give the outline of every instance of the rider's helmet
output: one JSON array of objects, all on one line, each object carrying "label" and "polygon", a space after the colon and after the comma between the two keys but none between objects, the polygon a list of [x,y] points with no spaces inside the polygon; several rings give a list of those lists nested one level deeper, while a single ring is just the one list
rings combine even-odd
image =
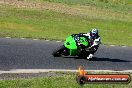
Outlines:
[{"label": "rider's helmet", "polygon": [[94,39],[98,36],[98,29],[95,29],[95,28],[91,30],[90,32],[90,36],[93,40]]}]

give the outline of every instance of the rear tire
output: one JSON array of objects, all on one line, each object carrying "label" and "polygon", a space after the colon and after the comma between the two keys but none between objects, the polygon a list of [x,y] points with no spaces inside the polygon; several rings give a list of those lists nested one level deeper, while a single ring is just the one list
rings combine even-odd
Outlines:
[{"label": "rear tire", "polygon": [[87,57],[87,53],[84,49],[83,51],[79,51],[78,53],[78,57],[82,59],[88,58]]},{"label": "rear tire", "polygon": [[63,45],[59,47],[54,51],[53,51],[52,55],[55,57],[60,57],[62,53],[62,51],[63,51],[65,47]]}]

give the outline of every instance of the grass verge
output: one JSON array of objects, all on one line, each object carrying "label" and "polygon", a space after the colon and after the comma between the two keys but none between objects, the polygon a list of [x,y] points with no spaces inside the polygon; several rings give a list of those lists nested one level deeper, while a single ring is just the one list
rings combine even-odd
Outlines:
[{"label": "grass verge", "polygon": [[111,11],[106,9],[101,9],[97,7],[91,7],[75,6],[77,5],[71,6],[62,4],[58,4],[52,3],[52,4],[45,2],[45,4],[40,6],[39,7],[37,3],[32,9],[32,4],[30,8],[28,3],[26,6],[28,6],[24,9],[22,5],[18,5],[21,3],[15,3],[18,4],[13,6],[9,5],[1,4],[0,7],[0,37],[4,37],[8,36],[18,38],[23,37],[27,38],[31,38],[48,39],[63,40],[69,35],[75,33],[84,32],[88,32],[92,28],[99,28],[100,34],[102,38],[102,43],[107,44],[125,45],[132,46],[132,29],[131,31],[132,19],[131,14],[127,13],[123,13]]},{"label": "grass verge", "polygon": [[[33,78],[27,79],[23,79],[7,80],[1,80],[0,83],[0,88],[83,88],[81,87],[86,88],[131,88],[132,86],[132,82],[131,82],[128,84],[87,84],[83,86],[79,86],[81,85],[77,84],[76,80],[76,76],[75,73],[69,73],[71,72],[65,73],[66,72],[61,72],[56,74],[60,74],[62,75],[63,73],[63,76],[57,76],[43,77]],[[104,74],[106,74],[105,72]]]}]

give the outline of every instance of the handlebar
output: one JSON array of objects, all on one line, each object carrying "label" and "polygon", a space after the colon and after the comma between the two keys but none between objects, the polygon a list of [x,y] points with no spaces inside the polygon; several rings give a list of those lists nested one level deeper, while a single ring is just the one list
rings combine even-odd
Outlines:
[{"label": "handlebar", "polygon": [[80,45],[81,41],[80,43],[80,36],[77,34],[72,34],[73,37],[77,44]]}]

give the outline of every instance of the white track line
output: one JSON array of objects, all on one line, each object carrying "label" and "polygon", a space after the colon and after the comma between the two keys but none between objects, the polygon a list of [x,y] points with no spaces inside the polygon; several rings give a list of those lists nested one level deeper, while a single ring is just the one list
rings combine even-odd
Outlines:
[{"label": "white track line", "polygon": [[44,40],[47,41],[51,41],[49,40]]},{"label": "white track line", "polygon": [[19,38],[22,39],[27,39],[25,38]]},{"label": "white track line", "polygon": [[112,46],[116,46],[114,45],[109,45]]},{"label": "white track line", "polygon": [[58,42],[62,42],[60,41],[55,41]]},{"label": "white track line", "polygon": [[40,40],[38,39],[32,39],[35,40]]},{"label": "white track line", "polygon": [[4,37],[7,38],[12,38],[10,37]]},{"label": "white track line", "polygon": [[126,46],[121,46],[124,47],[128,47]]},{"label": "white track line", "polygon": [[[57,72],[55,71],[64,72],[78,72],[78,70],[73,70],[59,69],[13,69],[9,71],[0,71],[0,74],[7,73],[35,73],[48,72]],[[112,70],[84,70],[87,72],[132,72],[132,70],[116,71]]]}]

